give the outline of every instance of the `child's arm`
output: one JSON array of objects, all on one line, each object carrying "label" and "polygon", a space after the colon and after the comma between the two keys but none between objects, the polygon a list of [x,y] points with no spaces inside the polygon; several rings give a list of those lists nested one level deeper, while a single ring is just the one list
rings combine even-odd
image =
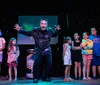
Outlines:
[{"label": "child's arm", "polygon": [[78,50],[82,49],[82,45],[80,43],[80,46],[74,46],[74,50]]},{"label": "child's arm", "polygon": [[0,48],[0,52],[1,51],[5,49],[5,44],[6,42],[4,38],[2,38],[2,48]]},{"label": "child's arm", "polygon": [[19,47],[18,48],[16,52],[16,58],[15,56],[14,61],[16,61],[20,54]]},{"label": "child's arm", "polygon": [[88,40],[88,46],[87,44],[86,49],[92,49],[93,47],[93,42],[90,40]]},{"label": "child's arm", "polygon": [[82,48],[84,48],[89,44],[85,41],[83,39],[81,44]]},{"label": "child's arm", "polygon": [[82,47],[80,43],[80,46],[74,46],[74,42],[72,40],[72,49],[75,50],[80,50]]},{"label": "child's arm", "polygon": [[75,49],[74,46],[74,42],[72,40],[72,49],[74,50]]},{"label": "child's arm", "polygon": [[66,48],[67,48],[65,43],[63,46],[63,58],[65,56]]}]

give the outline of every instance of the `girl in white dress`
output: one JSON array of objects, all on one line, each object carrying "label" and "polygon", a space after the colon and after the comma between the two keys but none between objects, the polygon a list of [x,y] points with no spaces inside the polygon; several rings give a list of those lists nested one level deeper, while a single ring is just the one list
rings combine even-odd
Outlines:
[{"label": "girl in white dress", "polygon": [[73,81],[72,80],[70,77],[70,66],[72,65],[71,56],[71,45],[70,47],[71,42],[71,38],[70,37],[66,37],[65,40],[65,41],[63,45],[63,55],[64,65],[66,66],[65,69],[65,76],[64,80],[65,82],[69,81]]}]

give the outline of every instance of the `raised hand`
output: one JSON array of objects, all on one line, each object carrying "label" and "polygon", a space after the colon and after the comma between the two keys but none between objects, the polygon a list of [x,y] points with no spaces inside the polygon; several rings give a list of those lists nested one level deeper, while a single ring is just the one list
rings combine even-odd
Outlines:
[{"label": "raised hand", "polygon": [[17,24],[14,25],[15,28],[14,29],[18,31],[22,28],[23,27],[21,27]]},{"label": "raised hand", "polygon": [[61,30],[61,29],[60,25],[57,25],[55,29],[57,30]]}]

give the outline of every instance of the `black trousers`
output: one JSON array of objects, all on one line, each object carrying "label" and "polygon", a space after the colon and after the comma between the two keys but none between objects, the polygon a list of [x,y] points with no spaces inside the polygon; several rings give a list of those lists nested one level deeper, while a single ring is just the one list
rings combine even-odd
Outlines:
[{"label": "black trousers", "polygon": [[[44,52],[44,51],[42,52],[38,49],[36,50],[34,55],[33,77],[34,77],[34,80],[36,78],[38,79],[39,77],[40,68],[41,68],[41,63],[43,67],[42,70],[43,70],[43,77],[46,78],[50,76],[51,66],[52,66],[52,52],[51,52],[51,48],[50,49]],[[42,62],[42,63],[41,62]]]}]

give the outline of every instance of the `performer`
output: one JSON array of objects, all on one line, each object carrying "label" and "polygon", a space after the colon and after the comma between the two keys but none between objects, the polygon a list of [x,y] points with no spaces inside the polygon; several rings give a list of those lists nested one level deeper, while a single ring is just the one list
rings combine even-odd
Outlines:
[{"label": "performer", "polygon": [[65,68],[65,76],[64,81],[66,82],[74,80],[70,78],[70,69],[72,64],[71,57],[71,45],[70,47],[71,42],[71,38],[70,37],[66,37],[65,40],[64,44],[63,45],[63,57]]},{"label": "performer", "polygon": [[52,61],[52,55],[50,45],[50,40],[52,36],[57,36],[59,30],[61,29],[60,26],[56,26],[55,31],[55,33],[53,33],[53,31],[47,29],[48,24],[47,20],[43,19],[41,20],[40,21],[40,28],[38,28],[34,30],[26,32],[26,31],[21,29],[21,27],[17,24],[15,25],[15,29],[21,33],[28,36],[33,36],[33,37],[35,41],[35,53],[34,55],[35,59],[33,69],[33,74],[34,78],[33,79],[33,83],[38,83],[39,72],[40,64],[41,61],[45,61],[43,62],[44,64],[44,74],[42,80],[43,81],[51,81],[50,77],[49,76],[51,70],[49,69],[51,69]]},{"label": "performer", "polygon": [[5,49],[5,45],[6,41],[5,40],[2,36],[2,33],[0,29],[0,74],[1,72],[1,64],[3,61],[3,50]]},{"label": "performer", "polygon": [[17,59],[19,55],[19,48],[17,44],[16,43],[16,39],[15,38],[11,38],[9,41],[7,55],[8,53],[8,58],[7,62],[9,67],[8,69],[9,77],[9,81],[13,80],[12,79],[11,74],[12,76],[11,70],[12,72],[12,68],[14,68],[14,71],[15,79],[14,79],[16,82],[17,78]]},{"label": "performer", "polygon": [[98,78],[99,77],[100,79],[100,36],[98,34],[97,36],[97,31],[95,27],[93,28],[91,28],[91,36],[90,34],[89,39],[93,41],[94,46],[93,47],[93,53],[92,66],[93,75],[93,79],[97,79],[96,72],[96,66],[97,66],[99,74]]},{"label": "performer", "polygon": [[82,60],[81,49],[81,41],[80,37],[78,33],[75,33],[74,36],[74,41],[72,41],[72,59],[74,62],[75,66],[74,71],[75,75],[75,79],[78,80],[78,79],[81,80],[81,64]]},{"label": "performer", "polygon": [[93,43],[89,38],[88,40],[89,34],[86,32],[83,33],[82,46],[82,50],[83,64],[83,80],[90,80],[92,78],[89,77],[90,71],[91,62],[92,58],[93,51],[92,46],[93,48]]}]

